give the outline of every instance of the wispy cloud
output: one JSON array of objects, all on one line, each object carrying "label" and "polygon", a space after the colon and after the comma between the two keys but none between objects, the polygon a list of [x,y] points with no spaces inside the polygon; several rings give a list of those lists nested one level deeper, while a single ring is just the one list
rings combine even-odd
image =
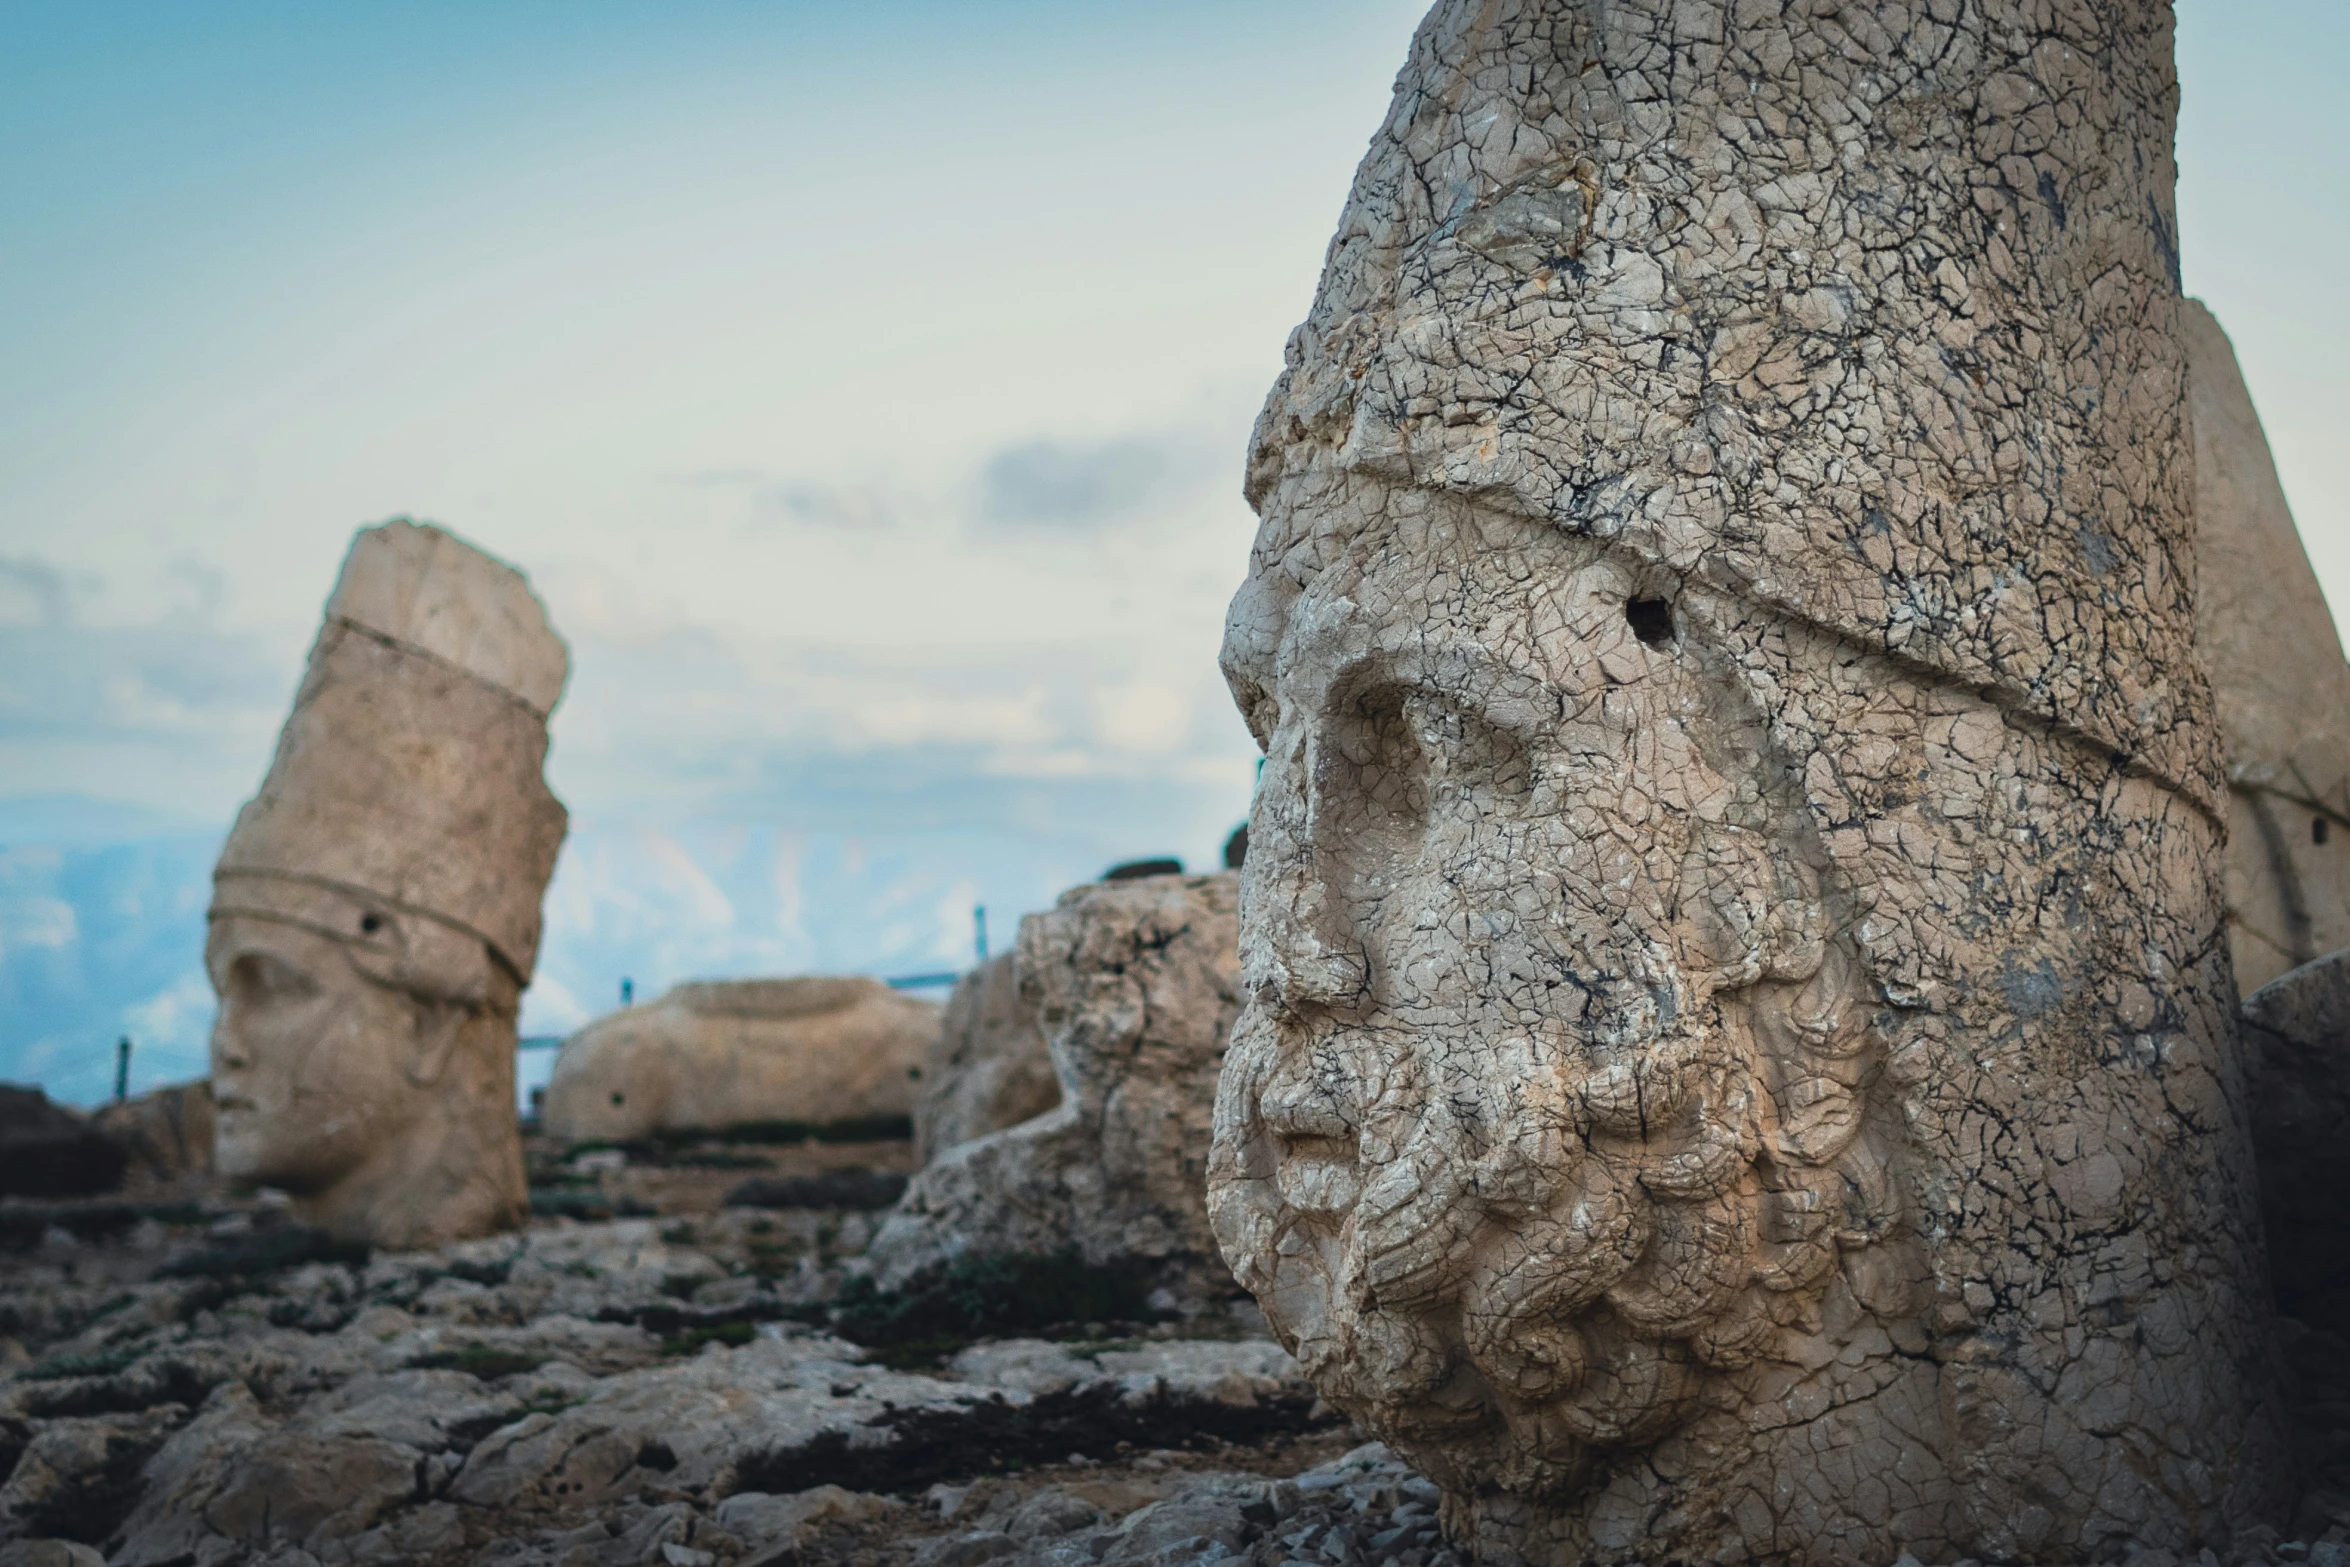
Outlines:
[{"label": "wispy cloud", "polygon": [[976,511],[979,522],[998,528],[1031,528],[1083,532],[1139,520],[1197,495],[1216,475],[1218,451],[1196,430],[1172,430],[1132,434],[1102,441],[1039,439],[1004,447],[987,459],[979,473]]},{"label": "wispy cloud", "polygon": [[905,503],[884,493],[878,486],[833,484],[807,480],[797,480],[764,487],[754,495],[754,510],[762,517],[780,517],[794,522],[849,529],[877,531],[894,527],[904,513]]},{"label": "wispy cloud", "polygon": [[70,619],[70,596],[64,574],[50,562],[30,556],[0,557],[0,625],[64,626]]}]

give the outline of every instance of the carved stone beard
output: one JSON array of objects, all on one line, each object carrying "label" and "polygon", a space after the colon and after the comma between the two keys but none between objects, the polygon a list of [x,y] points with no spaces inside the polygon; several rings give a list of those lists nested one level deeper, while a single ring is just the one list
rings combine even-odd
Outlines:
[{"label": "carved stone beard", "polygon": [[1247,994],[1220,1084],[1209,1206],[1228,1259],[1321,1387],[1451,1490],[1571,1491],[1601,1454],[1648,1444],[1692,1412],[1713,1377],[1745,1367],[1813,1315],[1842,1249],[1869,1246],[1898,1224],[1893,1117],[1869,1104],[1880,1055],[1872,989],[1822,885],[1809,822],[1727,657],[1709,650],[1694,600],[1661,645],[1634,631],[1640,580],[1595,550],[1526,534],[1497,519],[1474,550],[1455,540],[1433,589],[1384,551],[1287,605],[1276,658],[1227,657],[1269,752],[1242,885]]},{"label": "carved stone beard", "polygon": [[[1867,1111],[1877,1052],[1857,968],[1839,943],[1815,950],[1815,969],[1727,993],[1636,1047],[1599,1060],[1565,1029],[1537,1029],[1480,1042],[1473,1051],[1430,1051],[1403,1029],[1303,1025],[1252,1004],[1237,1023],[1220,1088],[1219,1122],[1239,1128],[1210,1167],[1210,1209],[1236,1272],[1326,1393],[1450,1487],[1542,1493],[1574,1488],[1595,1452],[1645,1445],[1692,1411],[1708,1372],[1735,1371],[1769,1350],[1778,1327],[1805,1325],[1843,1249],[1872,1245],[1898,1224],[1899,1201],[1887,1163],[1890,1127]],[[1459,1090],[1469,1077],[1513,1086],[1506,1102]]]}]

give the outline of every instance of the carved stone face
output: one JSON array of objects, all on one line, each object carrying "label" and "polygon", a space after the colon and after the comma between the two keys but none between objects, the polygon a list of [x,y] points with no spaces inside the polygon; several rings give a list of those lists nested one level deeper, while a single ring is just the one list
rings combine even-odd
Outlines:
[{"label": "carved stone face", "polygon": [[212,922],[206,960],[220,1003],[212,1039],[212,1083],[218,1109],[216,1156],[221,1173],[307,1194],[325,1191],[404,1138],[437,1101],[431,1090],[457,1034],[448,1012],[366,972],[364,951],[312,929],[276,920],[233,915]]},{"label": "carved stone face", "polygon": [[1243,1010],[1223,1076],[1210,1204],[1229,1258],[1323,1386],[1428,1465],[1452,1469],[1469,1453],[1488,1481],[1537,1492],[1574,1481],[1591,1449],[1646,1441],[1684,1413],[1707,1371],[1745,1365],[1834,1263],[1839,1232],[1864,1245],[1892,1211],[1884,1173],[1859,1137],[1870,1036],[1855,967],[1823,904],[1809,827],[1728,659],[1709,645],[1705,611],[1588,542],[1441,497],[1349,483],[1343,559],[1325,559],[1304,585],[1262,565],[1235,605],[1224,654],[1229,679],[1267,754],[1243,875]]}]

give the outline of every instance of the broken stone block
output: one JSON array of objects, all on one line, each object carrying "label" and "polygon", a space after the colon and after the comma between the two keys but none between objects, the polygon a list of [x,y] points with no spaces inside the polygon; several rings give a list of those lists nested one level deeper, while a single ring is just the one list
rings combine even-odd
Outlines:
[{"label": "broken stone block", "polygon": [[1453,1539],[1489,1563],[2093,1559],[2119,1539],[2193,1555],[2275,1510],[2285,1483],[2221,883],[2229,796],[2220,728],[2196,652],[2196,504],[2174,256],[2171,25],[2163,6],[1576,6],[1552,0],[1442,0],[1423,22],[1255,435],[1246,486],[1262,524],[1223,648],[1230,688],[1266,755],[1242,872],[1242,1011],[1220,1084],[1209,1200],[1225,1255],[1322,1391],[1440,1485]]},{"label": "broken stone block", "polygon": [[2247,1037],[2257,1062],[2251,1114],[2260,1167],[2262,1215],[2278,1309],[2314,1327],[2350,1336],[2350,1136],[2350,954],[2347,949],[2291,970],[2249,996],[2242,1005]]},{"label": "broken stone block", "polygon": [[1083,886],[1064,894],[1053,909],[1023,919],[1016,957],[1019,990],[1049,1045],[1061,1103],[1044,1115],[943,1150],[917,1175],[870,1250],[876,1277],[889,1288],[962,1254],[1074,1252],[1087,1265],[1138,1269],[1178,1298],[1211,1299],[1232,1293],[1231,1278],[1218,1258],[1203,1206],[1204,1161],[1215,1083],[1238,1004],[1237,877],[1165,876]]},{"label": "broken stone block", "polygon": [[1020,994],[1013,953],[1006,951],[962,978],[948,1001],[939,1038],[924,1069],[922,1093],[915,1106],[914,1123],[917,1161],[927,1163],[944,1149],[1047,1113],[1061,1101],[1048,1047],[1032,1007]]},{"label": "broken stone block", "polygon": [[203,1187],[212,1173],[215,1112],[208,1081],[164,1086],[99,1110],[94,1118],[98,1130],[127,1154],[130,1171],[141,1183],[166,1189],[191,1190]]},{"label": "broken stone block", "polygon": [[2287,971],[2350,945],[2350,676],[2334,621],[2288,508],[2260,422],[2226,334],[2205,306],[2191,299],[2180,306],[2193,418],[2198,534],[2198,638],[2216,695],[2229,764],[2230,838],[2226,865],[2230,947],[2240,992],[2249,996]]},{"label": "broken stone block", "polygon": [[356,535],[265,781],[237,818],[215,872],[206,963],[220,1002],[211,1055],[218,1172],[291,1192],[303,1219],[348,1240],[405,1248],[514,1226],[527,1210],[514,1098],[515,1017],[538,950],[541,899],[566,828],[566,814],[543,780],[548,715],[560,694],[568,658],[521,574],[439,529],[396,520]]},{"label": "broken stone block", "polygon": [[664,1131],[715,1129],[756,1121],[790,1121],[811,1125],[908,1117],[921,1087],[921,1072],[939,1033],[940,1007],[859,976],[686,982],[651,1002],[600,1018],[566,1041],[552,1070],[541,1117],[549,1135],[567,1141],[635,1139]]}]

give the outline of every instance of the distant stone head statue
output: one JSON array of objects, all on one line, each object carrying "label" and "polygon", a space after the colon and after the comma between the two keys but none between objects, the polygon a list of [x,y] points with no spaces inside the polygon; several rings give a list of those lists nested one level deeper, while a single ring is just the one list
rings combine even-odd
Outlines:
[{"label": "distant stone head statue", "polygon": [[518,1002],[537,958],[541,898],[565,830],[565,813],[542,781],[547,716],[561,693],[568,659],[522,575],[434,527],[398,521],[357,534],[266,781],[240,814],[216,869],[206,964],[221,1002],[211,1047],[219,1173],[288,1190],[305,1218],[345,1237],[394,1248],[430,1244],[517,1225],[527,1207],[513,1087]]},{"label": "distant stone head statue", "polygon": [[2021,8],[1601,7],[1551,0],[1440,0],[1421,27],[1256,433],[1246,486],[1262,526],[1223,644],[1226,678],[1265,755],[1241,883],[1242,1008],[1220,1080],[1208,1206],[1227,1259],[1321,1388],[1443,1486],[1448,1529],[1488,1562],[2097,1558],[2129,1540],[2188,1552],[2259,1516],[2278,1488],[2251,1170],[2218,891],[2226,782],[2194,624],[2194,506],[2171,233],[2169,32],[2160,7],[2080,7],[2050,44]]}]

